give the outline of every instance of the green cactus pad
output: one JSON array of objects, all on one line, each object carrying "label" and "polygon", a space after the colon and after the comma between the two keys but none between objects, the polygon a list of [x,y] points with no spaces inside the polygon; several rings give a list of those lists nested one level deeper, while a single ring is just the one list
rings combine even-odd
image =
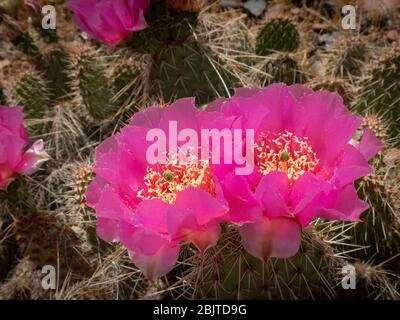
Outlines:
[{"label": "green cactus pad", "polygon": [[275,19],[268,23],[262,28],[257,37],[256,46],[256,53],[261,56],[265,56],[270,54],[274,52],[293,52],[297,50],[300,44],[300,39],[299,34],[295,27],[289,20],[283,19]]},{"label": "green cactus pad", "polygon": [[69,69],[69,61],[68,56],[65,51],[61,48],[57,48],[42,56],[40,64],[41,69],[47,82],[49,94],[50,99],[57,100],[66,96],[71,93],[71,80],[68,73]]},{"label": "green cactus pad", "polygon": [[183,42],[190,37],[192,33],[192,29],[197,23],[197,13],[181,12],[177,12],[170,10],[164,5],[156,4],[148,12],[146,16],[146,20],[150,27],[135,34],[132,39],[131,46],[135,51],[144,53],[155,54],[167,46]]},{"label": "green cactus pad", "polygon": [[267,82],[269,84],[273,83],[280,82],[284,83],[288,85],[297,84],[304,84],[306,81],[306,77],[299,66],[297,62],[292,58],[287,55],[280,55],[267,63],[265,68],[265,72],[270,75]]},{"label": "green cactus pad", "polygon": [[3,88],[1,86],[0,89],[0,105],[5,105],[7,104],[6,101]]},{"label": "green cactus pad", "polygon": [[40,78],[34,75],[25,75],[17,82],[15,90],[16,99],[21,106],[23,106],[24,111],[26,119],[38,119],[43,117],[48,102],[47,97],[47,91],[43,82]]},{"label": "green cactus pad", "polygon": [[78,64],[79,72],[78,70],[79,91],[88,112],[95,120],[102,120],[113,117],[116,111],[115,105],[111,102],[113,94],[109,81],[106,75],[106,71],[103,65],[93,55],[87,55],[80,58]]},{"label": "green cactus pad", "polygon": [[152,95],[160,98],[166,102],[170,102],[179,98],[195,96],[200,105],[207,103],[215,98],[228,95],[227,89],[234,87],[234,78],[226,73],[218,64],[210,54],[205,52],[194,42],[189,42],[184,44],[168,47],[162,51],[152,65],[150,75],[151,91]]},{"label": "green cactus pad", "polygon": [[400,133],[400,74],[400,55],[395,56],[387,59],[379,66],[373,70],[369,78],[366,79],[362,82],[359,94],[359,99],[355,106],[355,110],[362,115],[365,115],[372,111],[375,114],[384,114],[386,118],[391,120],[389,124],[390,128],[389,133],[396,146],[400,145],[400,142],[398,138]]},{"label": "green cactus pad", "polygon": [[113,73],[112,79],[114,94],[115,104],[119,107],[123,106],[129,99],[131,95],[131,91],[126,88],[130,88],[133,83],[139,78],[140,71],[134,66],[127,64],[122,64],[116,68],[116,69]]},{"label": "green cactus pad", "polygon": [[277,259],[273,258],[266,262],[260,260],[248,254],[241,245],[238,233],[232,228],[228,228],[223,234],[217,246],[210,249],[203,256],[199,255],[192,261],[186,261],[191,267],[186,271],[178,270],[185,284],[190,286],[193,290],[192,297],[198,299],[301,299],[332,298],[336,293],[330,277],[335,277],[335,270],[342,263],[341,259],[336,259],[332,253],[331,248],[318,239],[310,232],[305,232],[300,250],[297,255],[287,259]]},{"label": "green cactus pad", "polygon": [[13,40],[14,45],[19,49],[26,54],[30,56],[36,57],[36,56],[40,55],[40,51],[39,49],[34,42],[33,38],[31,37],[29,33],[25,33],[23,34],[18,36],[14,39]]},{"label": "green cactus pad", "polygon": [[348,79],[361,76],[362,68],[363,64],[366,60],[367,48],[363,43],[359,42],[360,43],[355,43],[350,45],[343,50],[340,55],[339,60],[334,62],[335,76],[339,76]]},{"label": "green cactus pad", "polygon": [[40,35],[44,42],[48,44],[57,43],[59,39],[57,32],[55,29],[45,29],[41,27],[39,27],[38,30],[39,35]]}]

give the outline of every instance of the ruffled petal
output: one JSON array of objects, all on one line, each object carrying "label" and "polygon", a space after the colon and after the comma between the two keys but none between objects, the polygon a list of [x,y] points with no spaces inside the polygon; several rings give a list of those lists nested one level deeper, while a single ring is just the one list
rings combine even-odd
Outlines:
[{"label": "ruffled petal", "polygon": [[111,186],[107,185],[102,188],[100,195],[94,195],[90,193],[99,186],[93,183],[94,189],[89,189],[88,194],[92,197],[91,200],[97,197],[97,201],[93,206],[96,212],[97,217],[110,219],[118,221],[133,223],[134,213],[133,209],[127,206],[125,201],[121,197]]},{"label": "ruffled petal", "polygon": [[204,230],[196,231],[197,232],[192,232],[188,234],[186,240],[189,242],[193,243],[198,249],[201,253],[203,253],[208,249],[216,245],[219,239],[219,237],[221,232],[221,228],[219,224],[214,224],[216,225],[210,225],[205,227]]},{"label": "ruffled petal", "polygon": [[137,207],[135,211],[134,218],[134,224],[138,227],[154,231],[161,234],[165,234],[168,232],[167,219],[167,213],[169,209],[170,205],[160,200],[156,199],[150,200],[145,200],[140,203]]},{"label": "ruffled petal", "polygon": [[289,185],[289,180],[286,173],[278,171],[270,173],[264,177],[260,182],[256,190],[255,195],[258,200],[262,203],[264,210],[264,215],[269,218],[273,218],[283,216],[291,217],[291,214],[288,208],[290,190]]},{"label": "ruffled petal", "polygon": [[200,189],[191,187],[177,194],[176,202],[174,207],[179,208],[190,210],[196,218],[199,225],[205,225],[217,219],[219,219],[228,213],[228,208],[219,201],[213,197],[208,193]]},{"label": "ruffled petal", "polygon": [[364,130],[364,133],[358,146],[358,149],[367,161],[368,160],[372,159],[376,154],[382,150],[383,150],[384,146],[382,142],[378,139],[377,138],[373,131],[368,128]]},{"label": "ruffled petal", "polygon": [[142,111],[135,114],[132,118],[129,125],[134,126],[148,128],[156,128],[159,124],[161,118],[163,114],[165,109],[162,108],[158,106],[154,106],[147,108]]},{"label": "ruffled petal", "polygon": [[238,176],[232,173],[224,177],[226,178],[220,182],[223,188],[226,201],[229,203],[229,221],[230,221],[236,224],[242,224],[255,221],[261,218],[263,211],[262,207],[259,201],[257,201],[247,181],[244,176]]},{"label": "ruffled petal", "polygon": [[289,86],[289,90],[292,95],[297,99],[300,99],[304,97],[313,93],[313,90],[303,85],[297,84]]},{"label": "ruffled petal", "polygon": [[290,204],[293,209],[294,216],[298,219],[302,226],[306,226],[317,216],[318,212],[317,210],[325,205],[327,200],[327,195],[333,187],[331,184],[309,173],[305,173],[294,182],[290,196]]},{"label": "ruffled petal", "polygon": [[184,241],[193,242],[202,252],[216,243],[219,233],[219,227],[217,227],[227,214],[228,208],[207,193],[202,190],[193,188],[190,188],[177,195],[176,203],[169,207],[167,216],[168,232],[171,241]]},{"label": "ruffled petal", "polygon": [[37,140],[32,146],[32,147],[27,150],[23,156],[21,161],[15,170],[17,172],[24,175],[28,175],[32,174],[37,171],[42,164],[52,158],[44,151],[44,144],[43,140]]},{"label": "ruffled petal", "polygon": [[295,219],[285,218],[276,218],[272,219],[264,218],[255,223],[247,224],[240,227],[240,232],[242,239],[242,244],[247,251],[254,256],[264,261],[266,261],[272,258],[287,258],[296,254],[300,248],[301,238],[301,228]]},{"label": "ruffled petal", "polygon": [[333,190],[328,194],[329,201],[325,206],[325,208],[321,208],[318,213],[320,217],[337,220],[348,221],[359,221],[360,214],[365,211],[369,207],[367,203],[359,199],[355,187],[352,185],[348,185],[338,190]]},{"label": "ruffled petal", "polygon": [[353,146],[349,144],[344,149],[338,158],[335,164],[334,169],[334,174],[332,180],[337,187],[342,187],[350,183],[352,183],[356,180],[371,173],[373,170],[369,165],[365,157],[361,154],[359,150]]},{"label": "ruffled petal", "polygon": [[142,252],[138,251],[129,251],[130,256],[132,260],[135,264],[146,276],[149,280],[153,280],[158,278],[166,274],[172,270],[177,261],[179,253],[179,246],[175,245],[171,247],[166,241],[164,245],[153,255],[147,255]]}]

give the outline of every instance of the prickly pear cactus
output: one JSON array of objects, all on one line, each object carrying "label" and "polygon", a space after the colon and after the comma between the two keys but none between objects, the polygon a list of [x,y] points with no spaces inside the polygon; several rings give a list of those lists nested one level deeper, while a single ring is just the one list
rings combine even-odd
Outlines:
[{"label": "prickly pear cactus", "polygon": [[31,74],[27,74],[22,76],[19,80],[16,85],[15,92],[15,99],[18,105],[22,105],[27,118],[31,118],[36,119],[43,117],[45,113],[48,102],[47,92],[46,86],[44,82],[38,75]]},{"label": "prickly pear cactus", "polygon": [[265,67],[265,70],[267,74],[267,84],[279,82],[285,83],[289,85],[296,84],[302,84],[306,82],[306,76],[299,65],[296,60],[288,55],[284,54],[278,54],[277,56],[273,56],[270,61],[268,61]]},{"label": "prickly pear cactus", "polygon": [[298,32],[292,22],[286,19],[274,19],[262,27],[260,31],[257,36],[256,49],[256,54],[263,56],[268,55],[275,52],[293,52],[297,50],[300,44],[300,37]]},{"label": "prickly pear cactus", "polygon": [[159,97],[168,102],[178,98],[190,96],[195,96],[200,105],[212,101],[214,98],[229,95],[229,88],[232,82],[233,77],[226,73],[210,55],[204,51],[194,42],[189,42],[182,45],[172,46],[161,51],[156,61],[154,61],[151,67],[150,78],[152,95]]},{"label": "prickly pear cactus", "polygon": [[[43,30],[38,15],[22,1],[0,0],[0,105],[19,105],[23,107],[27,129],[31,137],[43,139],[53,159],[31,177],[20,177],[10,185],[8,193],[0,192],[0,298],[9,299],[204,299],[399,299],[400,205],[399,100],[400,59],[398,49],[400,26],[395,11],[367,10],[361,6],[364,16],[356,33],[340,30],[341,2],[307,1],[307,9],[302,1],[267,1],[267,9],[257,19],[245,10],[224,7],[222,3],[193,0],[152,0],[145,17],[148,27],[133,34],[117,46],[109,48],[78,30],[64,1],[56,1],[57,30]],[[201,107],[216,98],[229,96],[235,87],[262,87],[275,82],[306,85],[315,90],[325,90],[340,93],[347,107],[364,118],[362,128],[370,128],[385,145],[385,150],[369,162],[375,172],[356,183],[359,196],[371,206],[361,217],[362,223],[334,222],[317,219],[303,233],[302,249],[292,258],[260,261],[243,250],[237,228],[224,225],[220,242],[203,255],[191,246],[184,246],[180,253],[178,266],[164,277],[150,283],[135,266],[122,246],[103,242],[96,234],[96,216],[86,203],[86,190],[94,175],[92,168],[95,158],[95,148],[129,121],[134,113],[156,103],[167,103],[179,98],[194,96]],[[51,296],[42,289],[40,268],[47,264],[55,265],[59,272],[58,291]],[[357,275],[357,290],[341,290],[342,266],[354,267]],[[361,130],[353,139],[360,140]]]},{"label": "prickly pear cactus", "polygon": [[337,50],[337,54],[333,57],[328,68],[334,76],[335,76],[347,79],[352,79],[356,77],[360,77],[362,74],[363,68],[367,59],[368,53],[367,54],[368,49],[364,43],[358,40],[349,40],[351,41],[346,41],[342,44],[340,44]]},{"label": "prickly pear cactus", "polygon": [[65,279],[68,273],[72,272],[75,276],[90,271],[91,267],[88,262],[84,257],[84,254],[79,252],[76,248],[83,245],[73,231],[65,226],[59,226],[54,218],[47,214],[42,212],[36,212],[34,213],[29,213],[18,216],[15,222],[15,226],[16,238],[21,256],[27,256],[34,263],[36,267],[41,269],[43,266],[50,265],[58,268],[60,278]]},{"label": "prickly pear cactus", "polygon": [[55,48],[51,50],[42,56],[40,63],[40,68],[44,74],[48,88],[49,94],[49,98],[53,101],[64,98],[71,93],[71,82],[69,68],[70,70],[70,64],[68,55],[62,47]]},{"label": "prickly pear cactus", "polygon": [[137,51],[154,55],[159,53],[159,51],[170,45],[182,43],[192,35],[192,30],[196,27],[197,21],[197,13],[184,11],[178,12],[166,6],[165,1],[153,1],[151,9],[146,16],[146,20],[151,26],[151,27],[140,32],[133,37],[131,44],[132,48]]},{"label": "prickly pear cactus", "polygon": [[107,78],[104,64],[96,58],[96,55],[84,52],[82,55],[76,58],[75,66],[76,74],[75,78],[77,83],[75,90],[78,91],[89,114],[96,120],[103,120],[113,115],[115,111],[115,107],[111,101],[113,94],[108,78]]},{"label": "prickly pear cactus", "polygon": [[300,251],[296,256],[288,259],[271,259],[265,262],[251,256],[243,248],[240,242],[240,237],[236,229],[232,227],[226,227],[223,235],[218,245],[202,255],[196,255],[186,259],[182,257],[182,267],[176,271],[183,275],[181,280],[175,283],[175,287],[183,286],[183,292],[177,291],[170,292],[173,296],[180,295],[188,296],[199,299],[305,299],[321,299],[332,298],[336,295],[335,288],[336,276],[345,262],[345,260],[335,257],[334,249],[317,236],[310,230],[305,231]]},{"label": "prickly pear cactus", "polygon": [[353,235],[355,242],[366,247],[363,251],[369,251],[369,254],[374,255],[377,261],[385,261],[396,254],[400,249],[399,243],[400,237],[399,228],[397,224],[396,211],[395,203],[392,201],[393,197],[393,190],[390,185],[391,184],[389,158],[386,156],[392,152],[391,144],[389,138],[389,127],[382,118],[372,114],[364,118],[363,127],[373,130],[377,136],[385,143],[386,149],[371,160],[371,164],[375,171],[363,179],[359,183],[359,192],[364,199],[370,204],[370,208],[364,214],[363,219],[364,223],[356,224]]},{"label": "prickly pear cactus", "polygon": [[399,145],[398,137],[400,133],[400,119],[398,115],[399,111],[400,91],[398,80],[400,76],[400,56],[398,53],[383,60],[380,65],[372,69],[371,74],[365,80],[361,82],[361,87],[359,93],[359,101],[354,108],[362,114],[364,114],[369,111],[379,114],[385,115],[390,121],[390,135],[396,145]]},{"label": "prickly pear cactus", "polygon": [[40,299],[44,299],[48,298],[46,291],[42,288],[41,281],[41,271],[36,269],[34,264],[27,256],[18,263],[9,278],[0,288],[0,300],[19,300]]},{"label": "prickly pear cactus", "polygon": [[208,50],[197,41],[194,36],[198,16],[197,12],[181,10],[177,12],[174,8],[179,7],[177,2],[172,8],[156,2],[154,9],[150,10],[146,18],[152,27],[139,33],[132,41],[132,48],[136,51],[150,54],[152,60],[148,79],[151,97],[160,99],[165,102],[169,102],[175,99],[194,95],[200,105],[206,103],[217,97],[229,95],[229,89],[235,81],[235,77],[223,68],[220,61]]}]

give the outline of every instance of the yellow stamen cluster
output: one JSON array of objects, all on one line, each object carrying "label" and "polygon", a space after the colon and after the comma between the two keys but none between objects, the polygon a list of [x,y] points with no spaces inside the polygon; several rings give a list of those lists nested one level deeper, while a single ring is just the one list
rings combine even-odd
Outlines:
[{"label": "yellow stamen cluster", "polygon": [[315,169],[319,161],[316,154],[309,145],[306,138],[300,138],[288,131],[285,131],[277,134],[263,134],[259,142],[255,144],[255,158],[256,164],[261,174],[265,175],[273,171],[279,171],[286,172],[291,183],[306,172],[313,172]]},{"label": "yellow stamen cluster", "polygon": [[142,199],[159,199],[172,205],[176,200],[177,193],[185,190],[190,187],[194,187],[199,188],[215,196],[215,184],[213,179],[209,162],[192,155],[189,160],[179,161],[176,156],[169,156],[166,163],[148,167],[144,179],[145,187],[138,192],[137,196]]}]

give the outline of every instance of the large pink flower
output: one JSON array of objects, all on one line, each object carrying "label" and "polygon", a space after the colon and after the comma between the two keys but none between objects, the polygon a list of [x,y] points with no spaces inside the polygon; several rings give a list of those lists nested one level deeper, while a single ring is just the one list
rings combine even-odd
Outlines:
[{"label": "large pink flower", "polygon": [[144,16],[149,6],[149,0],[68,0],[67,3],[69,8],[74,14],[76,24],[81,30],[85,32],[91,37],[112,46],[116,45],[129,36],[133,32],[143,30],[147,25]]},{"label": "large pink flower", "polygon": [[363,120],[347,111],[339,94],[325,92],[315,92],[299,85],[289,87],[283,84],[275,84],[261,90],[255,89],[238,89],[234,97],[228,100],[219,100],[209,106],[209,110],[219,110],[228,116],[235,117],[234,128],[254,130],[254,171],[249,175],[238,176],[234,170],[237,165],[221,166],[216,172],[230,207],[230,221],[239,225],[244,247],[252,254],[265,260],[271,257],[285,258],[296,254],[300,246],[301,230],[317,217],[348,221],[358,221],[361,213],[369,206],[358,198],[353,182],[373,171],[367,163],[383,146],[368,128],[359,143],[354,143],[351,139]]},{"label": "large pink flower", "polygon": [[15,178],[17,174],[29,175],[37,171],[40,165],[51,158],[48,155],[43,149],[43,141],[39,140],[33,143],[31,147],[27,149],[29,142],[27,134],[23,126],[23,113],[21,108],[17,107],[12,107],[0,106],[0,191],[7,191],[9,185]]},{"label": "large pink flower", "polygon": [[[202,156],[202,150],[198,143],[189,137],[193,133],[199,137],[201,128],[230,128],[230,118],[218,112],[201,112],[195,106],[194,99],[182,99],[167,107],[152,107],[136,114],[128,125],[117,134],[104,142],[97,148],[95,170],[96,178],[89,187],[87,193],[88,204],[95,209],[97,218],[97,234],[106,241],[118,241],[127,247],[133,261],[150,279],[164,274],[171,270],[176,262],[181,242],[193,243],[202,252],[217,242],[220,232],[220,223],[226,216],[228,208],[222,194],[222,190],[214,175],[213,169],[207,158]],[[154,155],[162,155],[157,164],[150,156],[154,150]],[[165,148],[154,149],[155,143],[165,144]],[[154,128],[161,134],[153,141]],[[180,141],[175,144],[176,138],[174,132],[178,132]]]}]

